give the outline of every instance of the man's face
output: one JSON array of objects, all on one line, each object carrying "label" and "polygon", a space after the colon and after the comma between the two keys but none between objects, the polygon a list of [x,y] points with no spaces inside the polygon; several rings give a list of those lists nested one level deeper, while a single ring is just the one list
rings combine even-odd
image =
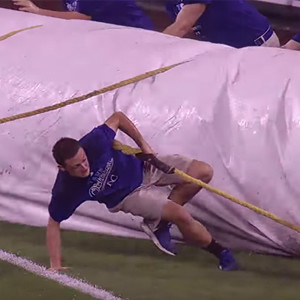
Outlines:
[{"label": "man's face", "polygon": [[83,148],[80,148],[76,154],[76,155],[71,158],[66,160],[64,166],[59,166],[60,170],[67,171],[71,176],[75,177],[84,178],[89,176],[90,172],[90,168],[88,160],[85,152]]}]

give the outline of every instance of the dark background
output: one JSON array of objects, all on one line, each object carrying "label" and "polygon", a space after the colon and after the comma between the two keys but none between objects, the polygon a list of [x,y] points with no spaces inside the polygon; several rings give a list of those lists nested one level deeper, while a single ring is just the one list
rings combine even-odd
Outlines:
[{"label": "dark background", "polygon": [[[268,17],[272,25],[279,37],[282,44],[289,40],[292,36],[300,30],[300,8],[298,8],[282,5],[268,3],[256,1],[248,1],[257,7],[259,11],[267,17]],[[156,0],[152,1],[148,0],[136,0],[140,5],[146,12],[151,18],[155,24],[156,30],[161,31],[170,24],[170,20],[165,12],[162,4],[162,0]],[[62,10],[62,5],[60,0],[37,0],[33,2],[42,8],[56,10]],[[10,0],[0,0],[0,7],[12,9],[17,9]]]}]

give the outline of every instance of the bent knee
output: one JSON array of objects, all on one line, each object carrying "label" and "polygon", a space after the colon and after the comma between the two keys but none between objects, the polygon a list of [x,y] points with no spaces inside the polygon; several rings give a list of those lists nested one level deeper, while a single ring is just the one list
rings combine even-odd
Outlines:
[{"label": "bent knee", "polygon": [[212,179],[213,175],[213,170],[212,166],[206,163],[202,163],[203,173],[203,178],[202,180],[206,182],[208,182]]},{"label": "bent knee", "polygon": [[201,161],[195,160],[193,160],[190,166],[191,167],[190,169],[191,175],[207,183],[212,179],[213,175],[213,170],[212,166],[207,163]]}]

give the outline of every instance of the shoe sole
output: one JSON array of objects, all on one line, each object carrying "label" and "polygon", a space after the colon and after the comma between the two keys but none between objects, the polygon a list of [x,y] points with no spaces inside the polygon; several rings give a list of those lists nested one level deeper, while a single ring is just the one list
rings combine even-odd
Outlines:
[{"label": "shoe sole", "polygon": [[152,231],[147,224],[143,223],[142,222],[141,227],[143,230],[150,238],[158,249],[159,249],[163,252],[171,256],[175,256],[175,254],[169,251],[163,247],[161,245],[159,241],[155,235]]},{"label": "shoe sole", "polygon": [[225,272],[229,272],[241,270],[236,266],[234,266],[230,268],[222,268],[219,264],[218,268],[222,271]]},{"label": "shoe sole", "polygon": [[235,262],[235,263],[231,265],[232,266],[226,268],[222,268],[222,266],[220,265],[218,266],[221,271],[228,272],[233,271],[237,271],[241,270],[238,264]]}]

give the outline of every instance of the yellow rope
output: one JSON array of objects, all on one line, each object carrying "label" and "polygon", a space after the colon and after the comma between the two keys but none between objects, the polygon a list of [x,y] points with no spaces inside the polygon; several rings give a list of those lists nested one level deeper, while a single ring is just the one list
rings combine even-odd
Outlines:
[{"label": "yellow rope", "polygon": [[[194,183],[206,189],[211,192],[221,196],[230,200],[253,211],[266,217],[291,229],[300,233],[300,227],[286,220],[280,218],[275,215],[256,206],[241,200],[223,191],[217,189],[207,184],[202,181],[192,177],[185,173],[175,168],[175,173],[187,181]],[[141,153],[141,149],[133,148],[127,145],[123,145],[123,144],[116,140],[115,140],[112,147],[116,150],[119,150],[126,154],[130,155],[131,154],[135,155],[136,154]]]},{"label": "yellow rope", "polygon": [[223,191],[217,189],[203,182],[202,181],[192,177],[177,169],[175,169],[175,173],[188,181],[192,182],[214,193],[230,200],[240,205],[252,210],[257,213],[258,213],[275,221],[276,222],[281,224],[300,233],[300,227],[286,220],[280,218],[275,215],[256,206],[241,200]]},{"label": "yellow rope", "polygon": [[40,27],[42,27],[42,25],[35,25],[37,26],[33,26],[21,29],[14,31],[11,32],[4,35],[0,36],[0,41],[2,41],[21,32],[33,29]]},{"label": "yellow rope", "polygon": [[0,124],[10,122],[16,120],[25,118],[44,113],[58,109],[66,106],[86,100],[90,98],[119,88],[142,80],[156,75],[167,71],[181,64],[186,63],[184,62],[156,69],[145,73],[111,85],[78,97],[72,98],[63,102],[48,106],[42,108],[27,112],[7,117],[1,118],[0,120]]},{"label": "yellow rope", "polygon": [[123,144],[117,140],[114,140],[113,144],[113,148],[116,150],[120,150],[121,151],[125,154],[130,155],[134,155],[142,152],[141,149],[137,148],[134,148],[130,146]]}]

